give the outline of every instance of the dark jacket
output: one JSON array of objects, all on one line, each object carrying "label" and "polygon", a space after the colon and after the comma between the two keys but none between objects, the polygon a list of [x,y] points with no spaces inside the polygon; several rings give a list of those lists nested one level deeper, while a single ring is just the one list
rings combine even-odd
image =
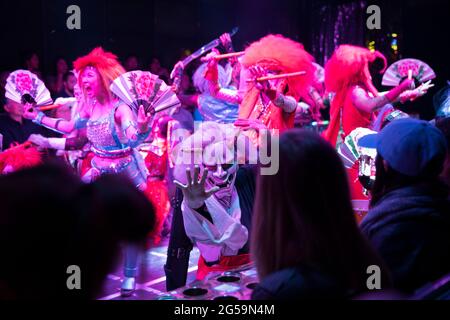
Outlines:
[{"label": "dark jacket", "polygon": [[286,300],[309,299],[343,299],[349,297],[349,293],[340,286],[336,278],[330,274],[307,267],[303,266],[299,267],[287,268],[273,273],[264,278],[258,286],[254,290],[252,294],[252,300]]},{"label": "dark jacket", "polygon": [[385,194],[368,213],[361,223],[361,229],[384,260],[391,271],[393,283],[396,288],[407,292],[411,292],[428,283],[437,279],[450,271],[450,209],[447,197],[447,188],[436,183],[424,183],[396,189]]},{"label": "dark jacket", "polygon": [[0,148],[3,147],[3,150],[10,148],[12,143],[22,144],[22,143],[26,142],[31,134],[40,134],[46,137],[56,137],[61,136],[55,132],[49,130],[36,124],[29,120],[23,119],[22,124],[14,120],[7,114],[0,114],[0,132],[3,136],[3,144]]}]

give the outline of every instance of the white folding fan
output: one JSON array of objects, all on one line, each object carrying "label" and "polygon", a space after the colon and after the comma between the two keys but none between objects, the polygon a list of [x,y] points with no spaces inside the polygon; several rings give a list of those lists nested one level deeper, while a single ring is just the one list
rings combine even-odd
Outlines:
[{"label": "white folding fan", "polygon": [[383,76],[382,83],[383,86],[391,86],[391,87],[399,85],[402,80],[408,77],[408,73],[412,71],[412,76],[418,83],[423,83],[436,78],[436,74],[430,66],[424,62],[420,60],[414,59],[403,59],[398,61],[393,64],[388,68]]},{"label": "white folding fan", "polygon": [[367,135],[376,133],[376,132],[366,128],[356,128],[345,138],[344,142],[340,145],[338,149],[338,153],[342,160],[346,168],[352,168],[356,161],[363,155],[368,155],[374,159],[376,156],[376,149],[365,148],[358,146],[358,140]]},{"label": "white folding fan", "polygon": [[115,79],[110,87],[111,91],[136,112],[142,104],[146,113],[150,112],[151,113],[159,112],[179,106],[180,102],[170,86],[169,86],[156,75],[143,71],[138,70],[128,72]]},{"label": "white folding fan", "polygon": [[30,103],[36,106],[41,106],[48,105],[52,103],[52,99],[49,90],[46,88],[44,83],[34,74],[29,71],[25,70],[16,70],[9,75],[5,88],[5,94],[6,98],[10,99],[18,103],[24,104],[25,103]]}]

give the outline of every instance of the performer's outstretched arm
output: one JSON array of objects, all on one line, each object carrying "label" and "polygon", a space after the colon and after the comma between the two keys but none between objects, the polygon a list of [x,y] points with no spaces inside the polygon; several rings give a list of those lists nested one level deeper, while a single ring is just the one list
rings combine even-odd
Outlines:
[{"label": "performer's outstretched arm", "polygon": [[358,109],[365,112],[370,113],[375,111],[381,108],[387,104],[391,102],[386,95],[380,95],[376,97],[370,97],[367,92],[367,91],[360,87],[355,87],[351,93],[351,98],[354,106]]},{"label": "performer's outstretched arm", "polygon": [[358,86],[354,88],[351,94],[351,98],[354,105],[357,109],[370,113],[373,112],[389,103],[397,102],[396,101],[402,93],[410,89],[414,82],[408,79],[387,93],[383,95],[379,95],[375,97],[370,97],[366,90]]},{"label": "performer's outstretched arm", "polygon": [[42,112],[37,111],[32,105],[26,104],[24,107],[23,117],[27,119],[31,120],[37,124],[48,128],[52,130],[60,132],[66,134],[70,133],[76,129],[77,125],[76,121],[72,120],[68,121],[63,119],[59,119],[53,118],[47,116]]},{"label": "performer's outstretched arm", "polygon": [[42,148],[58,150],[80,150],[88,141],[85,130],[79,130],[75,136],[66,138],[48,138],[43,136],[39,134],[31,134],[28,140],[38,146]]}]

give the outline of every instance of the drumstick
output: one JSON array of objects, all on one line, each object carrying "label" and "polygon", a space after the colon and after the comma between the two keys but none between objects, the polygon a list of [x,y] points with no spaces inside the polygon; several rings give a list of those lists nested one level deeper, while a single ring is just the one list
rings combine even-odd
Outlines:
[{"label": "drumstick", "polygon": [[46,111],[58,108],[64,105],[56,104],[52,104],[54,105],[48,105],[44,106],[36,107],[39,111]]},{"label": "drumstick", "polygon": [[57,98],[54,104],[39,106],[35,106],[35,108],[39,111],[46,111],[58,108],[62,106],[69,105],[74,105],[72,104],[77,102],[76,98],[72,97],[68,97],[70,98]]},{"label": "drumstick", "polygon": [[39,111],[46,111],[58,108],[64,105],[54,104],[52,105],[40,106],[32,107],[31,107],[27,110],[30,112],[32,112],[33,108],[35,108]]},{"label": "drumstick", "polygon": [[213,59],[216,60],[226,59],[234,57],[238,57],[243,55],[246,53],[243,51],[239,52],[236,52],[224,54],[217,55],[212,57],[205,57],[201,58],[202,63],[203,62],[207,62]]},{"label": "drumstick", "polygon": [[298,72],[281,74],[277,75],[273,75],[262,77],[255,79],[248,79],[247,82],[251,82],[255,81],[260,82],[271,80],[281,79],[299,76],[305,75],[307,73],[304,71],[300,71]]}]

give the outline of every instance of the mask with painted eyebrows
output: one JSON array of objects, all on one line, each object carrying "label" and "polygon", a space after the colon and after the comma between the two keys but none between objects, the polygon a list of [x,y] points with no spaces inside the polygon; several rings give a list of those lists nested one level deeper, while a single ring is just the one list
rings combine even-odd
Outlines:
[{"label": "mask with painted eyebrows", "polygon": [[227,146],[225,142],[219,142],[208,146],[204,150],[203,166],[208,169],[208,176],[206,180],[206,185],[208,189],[217,186],[221,189],[213,195],[223,206],[227,208],[231,206],[231,204],[238,165],[235,160],[233,150]]}]

